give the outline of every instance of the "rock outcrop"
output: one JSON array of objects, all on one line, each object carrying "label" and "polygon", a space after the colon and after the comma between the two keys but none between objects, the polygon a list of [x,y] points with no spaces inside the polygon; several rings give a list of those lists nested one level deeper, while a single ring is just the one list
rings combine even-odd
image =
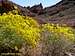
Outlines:
[{"label": "rock outcrop", "polygon": [[5,11],[10,11],[14,9],[14,7],[12,3],[11,4],[9,0],[9,3],[8,0],[0,0],[0,13],[7,12]]},{"label": "rock outcrop", "polygon": [[30,8],[29,10],[34,13],[38,14],[38,15],[42,13],[43,9],[42,3],[38,4],[40,5],[35,5]]},{"label": "rock outcrop", "polygon": [[17,9],[20,14],[26,16],[24,15],[31,16],[35,16],[35,14],[31,12],[25,7],[23,7],[17,4],[12,2],[13,1],[5,0],[0,0],[0,12],[1,14],[5,12],[7,13],[9,11],[16,10]]},{"label": "rock outcrop", "polygon": [[75,0],[63,0],[58,3],[50,7],[45,7],[47,8],[43,9],[43,14],[40,15],[35,18],[40,19],[38,20],[42,22],[39,23],[43,22],[41,23],[50,23],[59,24],[63,25],[61,24],[66,24],[68,26],[75,27]]}]

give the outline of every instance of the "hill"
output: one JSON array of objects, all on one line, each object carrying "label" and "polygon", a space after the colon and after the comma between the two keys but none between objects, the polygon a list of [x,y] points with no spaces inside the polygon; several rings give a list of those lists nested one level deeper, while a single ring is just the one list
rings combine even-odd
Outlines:
[{"label": "hill", "polygon": [[[72,0],[63,0],[56,4],[52,6],[44,8],[43,7],[41,3],[39,5],[35,5],[31,7],[23,7],[19,5],[16,5],[18,4],[11,2],[13,1],[5,1],[5,0],[2,2],[0,2],[0,8],[2,8],[7,11],[12,10],[16,9],[15,8],[16,6],[18,10],[21,14],[22,15],[26,16],[24,15],[29,16],[30,16],[37,20],[39,23],[44,24],[42,23],[46,24],[44,23],[49,23],[62,24],[60,25],[65,24],[68,26],[75,27],[75,14],[74,16],[75,12],[75,1],[74,0],[70,1]],[[3,13],[2,10],[1,12]],[[4,12],[5,12],[5,11],[4,10]]]}]

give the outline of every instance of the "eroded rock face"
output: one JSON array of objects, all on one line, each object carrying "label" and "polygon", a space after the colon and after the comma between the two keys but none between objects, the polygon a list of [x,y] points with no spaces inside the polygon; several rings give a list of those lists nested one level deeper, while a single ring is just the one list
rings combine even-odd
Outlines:
[{"label": "eroded rock face", "polygon": [[35,16],[35,14],[31,13],[25,6],[25,8],[17,4],[12,2],[13,1],[5,0],[0,0],[0,11],[1,15],[2,13],[14,10],[17,10],[20,14],[26,16],[24,15],[31,16]]},{"label": "eroded rock face", "polygon": [[49,14],[50,16],[53,15],[54,15],[60,12],[68,9],[75,5],[75,1],[73,0],[74,1],[70,0],[72,1],[65,0],[63,0],[61,1],[55,5],[54,5],[50,7],[45,8],[44,11],[44,12]]},{"label": "eroded rock face", "polygon": [[52,7],[47,7],[44,9],[43,10],[43,14],[40,16],[38,16],[39,22],[40,20],[45,23],[49,23],[62,24],[67,24],[67,26],[75,27],[75,0],[63,0],[61,1],[55,5],[51,6]]},{"label": "eroded rock face", "polygon": [[0,13],[2,13],[13,10],[14,8],[13,4],[8,0],[0,0]]},{"label": "eroded rock face", "polygon": [[39,5],[35,5],[30,8],[30,11],[37,14],[41,14],[43,10],[43,7],[41,3]]}]

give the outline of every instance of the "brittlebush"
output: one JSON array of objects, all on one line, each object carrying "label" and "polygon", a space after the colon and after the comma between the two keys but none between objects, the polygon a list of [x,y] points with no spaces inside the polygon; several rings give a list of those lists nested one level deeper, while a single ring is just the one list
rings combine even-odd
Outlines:
[{"label": "brittlebush", "polygon": [[[44,45],[42,45],[43,47],[42,52],[45,54],[53,56],[63,56],[65,52],[66,52],[71,49],[71,47],[75,42],[75,34],[74,29],[71,28],[66,26],[61,26],[58,24],[53,24],[47,23],[49,24],[43,24],[42,27],[42,36],[41,34],[42,38],[41,37],[42,42],[40,42]],[[62,54],[61,55],[61,53],[62,53]]]},{"label": "brittlebush", "polygon": [[[69,47],[69,45],[74,43],[75,41],[75,35],[74,35],[75,33],[73,29],[69,27],[65,26],[66,27],[59,26],[58,24],[54,25],[56,24],[49,24],[51,23],[39,25],[33,18],[26,16],[22,16],[17,14],[17,12],[14,12],[16,13],[15,16],[13,12],[13,15],[12,12],[7,13],[9,14],[4,13],[3,15],[0,15],[0,48],[3,47],[5,48],[7,46],[13,48],[17,48],[15,49],[21,48],[23,44],[26,44],[29,48],[29,46],[36,47],[37,44],[42,50],[40,52],[43,54],[46,52],[48,54],[50,51],[50,49],[52,49],[51,52],[53,52],[54,49],[54,51],[56,50],[57,52],[56,48],[57,50],[57,46],[62,52],[62,49],[64,49],[68,47]],[[60,56],[62,55],[58,55],[56,56]],[[44,55],[40,55],[43,56],[44,56]]]},{"label": "brittlebush", "polygon": [[0,16],[0,45],[3,46],[1,45],[6,46],[8,46],[14,48],[16,45],[18,48],[22,46],[23,43],[26,43],[27,45],[34,46],[36,45],[39,39],[40,34],[39,33],[40,31],[38,23],[34,20],[32,18],[28,17],[21,16],[17,14],[16,15],[10,14],[8,14],[4,13],[4,14]]},{"label": "brittlebush", "polygon": [[59,24],[49,24],[49,23],[41,26],[43,26],[43,30],[42,28],[43,31],[46,30],[54,34],[54,35],[61,36],[60,39],[62,37],[67,40],[70,41],[74,41],[75,39],[74,32],[72,28],[65,26],[59,26]]}]

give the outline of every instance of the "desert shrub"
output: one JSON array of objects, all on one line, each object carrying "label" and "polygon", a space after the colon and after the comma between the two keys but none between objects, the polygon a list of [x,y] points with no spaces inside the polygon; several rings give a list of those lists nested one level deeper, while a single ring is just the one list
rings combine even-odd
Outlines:
[{"label": "desert shrub", "polygon": [[39,39],[40,34],[39,33],[40,31],[38,23],[36,21],[29,17],[26,17],[18,15],[8,14],[4,13],[1,17],[0,15],[0,46],[1,48],[0,49],[3,48],[9,47],[14,49],[16,46],[16,50],[17,49],[21,48],[24,43],[26,43],[26,45],[30,46],[35,47],[35,46],[37,43]]},{"label": "desert shrub", "polygon": [[56,24],[45,24],[43,28],[53,33],[56,33],[56,35],[63,36],[64,36],[65,39],[69,41],[74,41],[74,32],[72,28],[71,27],[63,26],[59,26],[59,24],[54,25]]},{"label": "desert shrub", "polygon": [[42,25],[42,33],[41,34],[42,36],[40,46],[42,43],[42,55],[45,56],[66,56],[64,55],[66,51],[67,52],[70,48],[73,43],[74,45],[75,39],[75,37],[74,32],[71,28],[66,26],[62,27],[57,24],[58,25],[52,24],[47,23],[49,24]]}]

